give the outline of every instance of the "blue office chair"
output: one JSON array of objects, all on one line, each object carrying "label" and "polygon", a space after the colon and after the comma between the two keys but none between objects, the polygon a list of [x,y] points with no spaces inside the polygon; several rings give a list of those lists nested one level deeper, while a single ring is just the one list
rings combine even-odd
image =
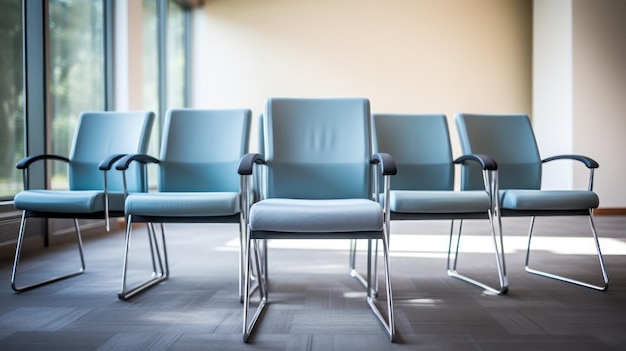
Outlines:
[{"label": "blue office chair", "polygon": [[[23,212],[19,231],[11,277],[12,290],[19,291],[27,290],[80,274],[84,271],[85,267],[80,229],[78,219],[104,219],[107,231],[109,230],[109,217],[124,217],[124,187],[121,175],[111,169],[114,163],[125,154],[142,152],[146,152],[154,117],[153,112],[84,112],[79,117],[69,157],[47,154],[26,157],[17,163],[17,168],[23,170],[24,190],[14,196],[14,206]],[[27,219],[36,217],[43,218],[73,218],[80,259],[80,268],[75,271],[35,283],[18,286],[17,278]],[[45,160],[51,160],[68,163],[68,190],[29,189],[29,166]],[[126,183],[129,192],[145,191],[146,186],[139,168],[134,167],[129,173]]]},{"label": "blue office chair", "polygon": [[[119,160],[115,168],[125,173],[130,165],[138,163],[145,165],[152,163],[158,164],[158,192],[128,194],[126,201],[125,210],[127,218],[125,248],[121,289],[118,295],[119,299],[127,299],[168,278],[169,270],[163,223],[238,223],[242,226],[240,179],[237,173],[239,161],[248,150],[251,110],[245,109],[203,110],[189,109],[173,109],[168,112],[165,119],[163,137],[159,159],[146,155],[129,155]],[[151,234],[150,250],[159,259],[150,279],[131,287],[127,284],[129,252],[133,223],[150,223],[149,231],[155,234],[154,223],[160,224],[161,246]]]},{"label": "blue office chair", "polygon": [[[497,294],[505,294],[508,289],[500,219],[496,201],[493,197],[497,187],[497,164],[487,156],[467,154],[453,161],[446,115],[440,114],[422,115],[400,114],[373,114],[374,138],[374,151],[391,154],[398,169],[398,174],[392,178],[389,205],[392,220],[452,220],[450,228],[450,237],[447,259],[447,270],[449,275],[473,284]],[[499,287],[492,287],[459,273],[457,269],[461,232],[463,220],[487,218],[494,251]],[[481,190],[467,191],[455,191],[455,164],[471,163],[475,163],[481,170]],[[455,220],[459,222],[454,253],[452,249],[455,235]]]},{"label": "blue office chair", "polygon": [[[389,258],[386,208],[370,198],[373,190],[371,175],[372,169],[377,169],[384,175],[385,189],[389,186],[389,176],[395,173],[395,166],[389,155],[371,153],[371,136],[369,114],[369,100],[362,98],[334,98],[324,99],[272,98],[267,100],[263,121],[265,155],[249,154],[242,158],[239,170],[246,186],[244,193],[246,230],[245,260],[243,338],[247,342],[267,302],[268,286],[267,273],[262,267],[264,259],[259,251],[259,240],[272,239],[367,239],[369,243],[368,267],[371,267],[372,251],[372,240],[382,240],[386,291],[387,315],[385,318],[374,302],[370,281],[367,291],[367,302],[383,325],[391,340],[395,340],[392,291],[389,269]],[[250,318],[250,279],[253,266],[258,273],[259,293],[259,304],[254,315]],[[264,199],[251,203],[253,175],[261,175]]]},{"label": "blue office chair", "polygon": [[[608,279],[594,223],[592,212],[599,204],[599,198],[593,191],[593,175],[598,163],[587,157],[579,155],[560,155],[541,159],[531,124],[527,115],[521,114],[491,115],[459,113],[455,118],[463,153],[475,153],[488,154],[494,158],[498,164],[500,193],[499,198],[502,216],[527,216],[531,217],[525,263],[525,268],[528,272],[598,290],[606,290],[608,286]],[[603,283],[593,284],[531,268],[529,264],[534,223],[537,216],[584,216],[588,217],[600,267]],[[587,190],[541,190],[542,164],[557,160],[573,160],[585,166],[590,170],[589,185]],[[462,168],[463,176],[463,186],[468,189],[475,189],[480,180],[476,169],[468,165]]]}]

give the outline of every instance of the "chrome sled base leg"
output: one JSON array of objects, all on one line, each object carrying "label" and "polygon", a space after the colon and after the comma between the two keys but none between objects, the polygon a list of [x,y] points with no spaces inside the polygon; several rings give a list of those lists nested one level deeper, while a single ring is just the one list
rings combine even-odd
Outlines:
[{"label": "chrome sled base leg", "polygon": [[118,297],[121,300],[126,300],[151,287],[156,285],[169,278],[169,266],[168,262],[164,228],[163,223],[159,224],[161,233],[162,253],[158,242],[154,223],[147,223],[147,230],[149,246],[151,257],[152,271],[151,278],[135,285],[129,288],[127,282],[129,254],[132,232],[132,214],[128,219],[125,242],[125,249],[121,288]]}]

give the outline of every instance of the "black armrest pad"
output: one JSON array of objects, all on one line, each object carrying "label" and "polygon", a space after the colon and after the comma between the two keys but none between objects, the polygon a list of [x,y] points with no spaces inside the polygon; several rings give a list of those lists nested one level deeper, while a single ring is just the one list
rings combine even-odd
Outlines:
[{"label": "black armrest pad", "polygon": [[265,161],[262,155],[257,153],[248,153],[243,155],[239,163],[238,170],[239,175],[251,175],[253,171],[253,167],[255,163],[258,164],[264,164]]},{"label": "black armrest pad", "polygon": [[103,160],[101,162],[99,165],[99,169],[105,171],[107,171],[111,169],[116,161],[125,156],[127,155],[125,154],[113,154],[115,155],[111,155]]},{"label": "black armrest pad", "polygon": [[483,170],[497,170],[497,163],[493,158],[488,155],[482,154],[467,154],[460,157],[454,160],[454,164],[461,164],[467,161],[474,161],[479,162]]},{"label": "black armrest pad", "polygon": [[63,156],[48,154],[40,154],[42,155],[38,155],[30,156],[26,157],[17,162],[16,167],[18,169],[23,169],[28,167],[33,163],[40,160],[57,160],[67,162],[69,162],[69,158]]},{"label": "black armrest pad", "polygon": [[130,154],[122,157],[118,161],[115,166],[116,170],[127,170],[132,161],[136,161],[144,164],[151,163],[159,163],[159,160],[151,156],[144,154]]},{"label": "black armrest pad", "polygon": [[371,164],[381,164],[382,174],[385,175],[395,175],[397,172],[397,168],[395,162],[390,154],[386,153],[376,153],[371,156],[370,161]]},{"label": "black armrest pad", "polygon": [[581,162],[588,168],[598,168],[599,164],[594,160],[588,157],[581,155],[556,155],[558,156],[553,156],[542,160],[542,163],[550,162],[550,161],[566,159],[573,160]]}]

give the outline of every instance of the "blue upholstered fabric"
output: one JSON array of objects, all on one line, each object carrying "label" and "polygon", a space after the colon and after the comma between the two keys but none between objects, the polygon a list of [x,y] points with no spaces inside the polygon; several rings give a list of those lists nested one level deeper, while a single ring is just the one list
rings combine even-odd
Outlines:
[{"label": "blue upholstered fabric", "polygon": [[126,200],[126,214],[160,217],[166,222],[168,217],[204,217],[237,215],[240,211],[240,181],[237,169],[240,158],[248,151],[248,142],[250,129],[251,111],[247,109],[204,110],[198,109],[174,109],[168,111],[164,124],[164,130],[158,167],[159,171],[158,192],[130,194]]},{"label": "blue upholstered fabric", "polygon": [[272,98],[267,101],[262,127],[264,132],[266,168],[267,198],[252,205],[249,220],[251,231],[289,232],[296,233],[326,232],[382,231],[383,223],[382,212],[379,204],[370,200],[371,186],[369,157],[371,153],[369,100],[359,98],[306,99],[284,98]]},{"label": "blue upholstered fabric", "polygon": [[369,100],[357,98],[317,99],[274,98],[267,101],[263,125],[266,143],[264,148],[267,165],[267,197],[322,199],[345,198],[368,198],[371,193],[369,158],[371,154],[369,114]]},{"label": "blue upholstered fabric", "polygon": [[[63,190],[43,190],[33,189],[35,190],[23,191],[17,194],[14,201],[15,207],[22,210],[27,209],[31,211],[44,212],[48,212],[52,211],[62,213],[94,213],[104,211],[104,192],[100,190],[67,191]],[[50,201],[54,201],[53,205]]]},{"label": "blue upholstered fabric", "polygon": [[[498,164],[501,209],[510,210],[581,210],[599,207],[599,198],[594,192],[585,190],[559,190],[549,191],[540,189],[541,183],[541,171],[542,163],[530,121],[527,115],[521,114],[491,115],[463,114],[457,114],[455,118],[463,153],[479,153],[491,155]],[[472,189],[477,187],[480,171],[472,167],[463,167],[464,174],[470,177],[462,177],[464,187]]]},{"label": "blue upholstered fabric", "polygon": [[239,177],[237,173],[237,168],[240,158],[248,149],[248,137],[251,112],[245,109],[215,110],[174,109],[169,111],[166,117],[160,156],[159,179],[159,191],[170,192],[183,192],[196,191],[209,192],[216,191],[239,192]]},{"label": "blue upholstered fabric", "polygon": [[391,190],[452,190],[454,186],[454,167],[446,117],[442,114],[422,115],[394,114],[382,114],[378,113],[373,115],[374,152],[385,152],[392,155],[399,171],[392,179]]},{"label": "blue upholstered fabric", "polygon": [[505,190],[501,192],[501,207],[505,209],[528,210],[573,210],[593,208],[597,208],[599,204],[599,198],[596,193],[584,190],[534,190],[513,189],[509,190]]},{"label": "blue upholstered fabric", "polygon": [[416,115],[408,114],[373,114],[374,152],[385,152],[392,155],[399,171],[391,180],[390,205],[391,212],[420,214],[429,213],[438,214],[483,213],[486,217],[491,205],[489,194],[484,190],[468,191],[454,191],[454,167],[446,115],[440,114]]},{"label": "blue upholstered fabric", "polygon": [[452,219],[454,214],[467,213],[478,213],[482,212],[486,215],[491,206],[491,202],[488,194],[484,191],[433,191],[421,190],[417,191],[399,190],[390,191],[390,209],[392,212],[405,213],[426,213],[449,214]]},{"label": "blue upholstered fabric", "polygon": [[[522,114],[490,115],[464,114],[456,114],[455,119],[463,154],[487,154],[494,158],[498,164],[499,178],[499,189],[540,189],[541,183],[541,159],[528,115]],[[462,189],[476,189],[482,187],[482,175],[480,170],[470,165],[462,168]],[[465,176],[464,172],[468,172],[469,176]]]},{"label": "blue upholstered fabric", "polygon": [[[142,153],[147,151],[149,137],[154,119],[152,112],[90,112],[82,114],[79,119],[70,156],[70,165],[68,169],[69,183],[70,190],[93,190],[102,188],[102,173],[98,168],[98,164],[107,157],[113,154],[136,153]],[[145,187],[141,181],[142,177],[138,170],[131,170],[127,175],[127,186],[129,191],[142,191]],[[123,187],[122,179],[119,173],[114,170],[109,170],[107,181],[108,190],[112,192],[123,192]],[[151,118],[150,123],[145,120]]]},{"label": "blue upholstered fabric", "polygon": [[[17,194],[14,199],[14,205],[17,209],[43,212],[72,213],[95,213],[104,211],[104,181],[103,172],[99,168],[100,161],[113,154],[145,153],[154,118],[153,112],[138,111],[140,112],[84,112],[79,117],[69,159],[68,170],[69,183],[67,191],[53,190],[26,190]],[[109,192],[109,211],[123,212],[123,183],[121,174],[111,169],[107,174],[107,188]],[[143,183],[140,168],[134,167],[128,171],[127,184],[129,191],[140,191],[146,188]]]},{"label": "blue upholstered fabric", "polygon": [[132,201],[127,201],[126,211],[131,214],[143,216],[166,217],[179,216],[196,217],[201,217],[209,215],[218,216],[228,216],[237,214],[240,210],[239,192],[161,192],[159,193],[140,193],[132,194]]},{"label": "blue upholstered fabric", "polygon": [[274,198],[264,200],[251,208],[250,219],[250,230],[257,231],[316,233],[327,232],[336,233],[366,231],[379,232],[383,230],[383,215],[379,204],[373,201],[365,199],[345,199],[313,200]]}]

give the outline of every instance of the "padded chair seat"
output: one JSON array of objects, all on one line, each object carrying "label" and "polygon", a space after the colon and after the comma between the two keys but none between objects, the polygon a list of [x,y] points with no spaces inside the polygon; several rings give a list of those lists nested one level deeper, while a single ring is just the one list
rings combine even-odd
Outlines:
[{"label": "padded chair seat", "polygon": [[296,232],[305,233],[320,233],[368,231],[382,231],[384,225],[382,208],[378,203],[365,199],[345,199],[311,200],[271,198],[256,203],[251,207],[249,221],[251,231],[285,232],[290,233]]},{"label": "padded chair seat", "polygon": [[[85,263],[79,219],[97,220],[105,225],[106,231],[110,231],[110,218],[119,218],[124,216],[124,193],[143,190],[145,186],[141,176],[146,172],[140,167],[131,167],[125,180],[118,172],[110,169],[124,154],[146,153],[155,114],[148,111],[91,111],[81,113],[76,121],[76,127],[69,155],[53,154],[31,154],[18,161],[15,168],[23,170],[24,190],[14,197],[14,207],[24,211],[20,223],[11,275],[11,286],[14,291],[25,291],[85,273]],[[60,274],[56,268],[45,274],[51,278],[39,277],[36,282],[18,284],[18,268],[27,226],[27,218],[60,218],[73,219],[78,250],[78,269],[68,269],[68,273]],[[67,169],[66,190],[29,189],[29,177],[31,166],[53,161]],[[44,242],[48,243],[50,233],[43,231]],[[51,262],[43,263],[48,260],[42,260],[40,267],[49,267]],[[40,275],[28,273],[32,277]]]},{"label": "padded chair seat", "polygon": [[81,191],[71,190],[39,190],[36,189],[19,192],[14,198],[14,205],[16,209],[40,212],[50,212],[52,211],[62,213],[95,213],[104,211],[104,193],[100,190],[85,190]]},{"label": "padded chair seat", "polygon": [[569,210],[597,208],[599,204],[599,198],[595,192],[583,190],[539,190],[517,189],[502,190],[500,194],[501,200],[501,208],[505,209],[524,210]]},{"label": "padded chair seat", "polygon": [[125,208],[126,212],[133,215],[157,217],[185,217],[226,216],[233,215],[239,213],[240,205],[240,195],[236,192],[217,192],[213,193],[201,192],[162,192],[158,193],[140,193],[130,194],[127,199]]},{"label": "padded chair seat", "polygon": [[392,212],[405,213],[450,213],[487,212],[491,205],[490,198],[486,191],[428,191],[392,190],[390,193],[390,209]]}]

